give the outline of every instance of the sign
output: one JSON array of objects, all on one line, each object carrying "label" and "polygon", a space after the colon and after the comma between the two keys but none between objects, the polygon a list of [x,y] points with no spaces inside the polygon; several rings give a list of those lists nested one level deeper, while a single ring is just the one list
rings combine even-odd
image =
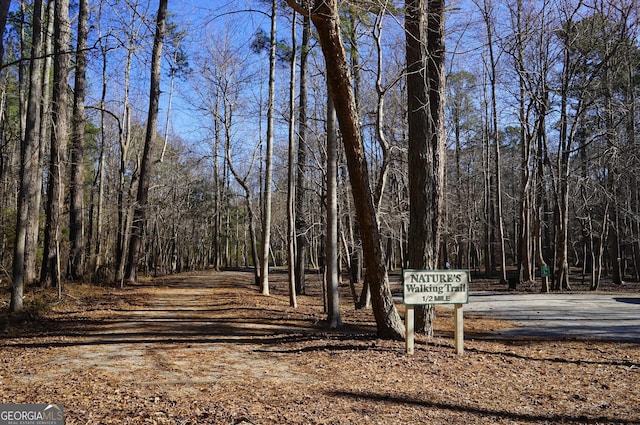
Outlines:
[{"label": "sign", "polygon": [[0,425],[64,425],[64,413],[62,405],[54,404],[0,404]]},{"label": "sign", "polygon": [[405,305],[406,345],[407,354],[414,354],[414,306],[432,304],[454,304],[454,343],[457,354],[464,354],[464,337],[463,304],[468,303],[470,278],[468,270],[420,270],[404,269],[403,274],[403,301]]},{"label": "sign", "polygon": [[549,277],[550,275],[550,267],[548,266],[541,266],[540,269],[541,277]]},{"label": "sign", "polygon": [[449,304],[464,304],[468,303],[470,277],[468,270],[417,270],[407,269],[403,271],[403,301],[405,305]]}]

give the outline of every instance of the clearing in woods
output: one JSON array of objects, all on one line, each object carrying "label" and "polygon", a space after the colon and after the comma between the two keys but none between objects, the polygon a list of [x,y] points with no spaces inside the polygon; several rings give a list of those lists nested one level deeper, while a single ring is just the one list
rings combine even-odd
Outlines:
[{"label": "clearing in woods", "polygon": [[465,315],[465,355],[454,354],[450,309],[439,310],[434,340],[417,337],[415,356],[406,355],[403,342],[377,340],[370,311],[354,310],[350,299],[343,297],[343,330],[330,332],[324,328],[319,276],[309,276],[310,296],[298,296],[299,309],[288,307],[286,274],[272,274],[272,296],[261,296],[252,284],[253,274],[243,272],[203,272],[158,278],[122,289],[87,286],[67,287],[69,295],[44,315],[5,325],[0,338],[0,403],[58,403],[64,405],[66,424],[350,424],[362,423],[383,424],[640,424],[640,343],[523,338],[495,340],[490,332],[510,327],[510,323]]}]

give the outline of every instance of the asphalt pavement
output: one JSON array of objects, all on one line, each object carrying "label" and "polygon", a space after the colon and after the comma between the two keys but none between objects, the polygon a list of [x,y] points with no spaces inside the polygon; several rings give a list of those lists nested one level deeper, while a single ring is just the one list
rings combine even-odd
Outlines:
[{"label": "asphalt pavement", "polygon": [[564,293],[534,294],[471,292],[468,304],[464,306],[464,312],[507,320],[513,323],[516,327],[496,332],[495,336],[504,338],[523,337],[534,337],[558,339],[591,339],[626,342],[640,342],[640,294]]}]

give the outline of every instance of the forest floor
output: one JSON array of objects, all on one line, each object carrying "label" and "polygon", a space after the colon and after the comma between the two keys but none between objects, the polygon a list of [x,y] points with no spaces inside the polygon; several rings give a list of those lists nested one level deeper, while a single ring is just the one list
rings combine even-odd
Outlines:
[{"label": "forest floor", "polygon": [[[508,322],[465,316],[465,352],[461,356],[454,353],[450,308],[438,309],[434,339],[417,336],[415,355],[407,356],[403,342],[376,339],[371,312],[353,309],[353,303],[345,296],[342,310],[343,328],[338,331],[326,331],[318,275],[308,276],[309,296],[298,296],[298,309],[289,308],[286,274],[271,274],[271,296],[259,295],[250,273],[229,271],[182,274],[146,280],[123,289],[85,285],[67,285],[62,300],[56,300],[54,290],[29,289],[27,302],[41,307],[18,320],[4,318],[0,325],[0,403],[62,403],[67,424],[507,424],[640,424],[640,343],[561,339],[547,340],[520,337],[513,340],[494,338],[492,332],[512,326]],[[8,288],[2,287],[2,299],[8,299]],[[638,291],[638,283],[624,289]]]}]

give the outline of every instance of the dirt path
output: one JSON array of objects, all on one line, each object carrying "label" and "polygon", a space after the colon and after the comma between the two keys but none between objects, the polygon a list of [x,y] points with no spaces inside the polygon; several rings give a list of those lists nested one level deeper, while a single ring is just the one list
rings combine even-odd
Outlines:
[{"label": "dirt path", "polygon": [[[26,330],[23,335],[2,341],[4,354],[10,351],[16,355],[14,363],[3,357],[4,365],[18,367],[15,372],[5,370],[0,377],[2,388],[2,402],[59,402],[67,407],[68,423],[85,423],[73,408],[82,398],[94,393],[96,384],[113,385],[113,394],[103,394],[109,399],[113,395],[126,401],[133,394],[155,404],[171,395],[180,399],[201,396],[203,389],[220,384],[275,381],[291,383],[313,381],[313,375],[292,368],[279,356],[262,349],[286,334],[290,339],[296,335],[317,334],[319,328],[302,323],[272,307],[282,302],[277,298],[258,298],[252,303],[243,297],[253,297],[255,290],[247,286],[245,273],[192,275],[156,280],[153,286],[139,286],[121,291],[115,290],[92,306],[83,305],[78,310],[59,313],[50,320],[42,322],[39,330]],[[140,414],[145,418],[144,403]]]},{"label": "dirt path", "polygon": [[266,379],[274,375],[279,378],[296,379],[283,364],[274,365],[256,348],[272,342],[274,334],[294,334],[317,333],[319,329],[293,323],[285,318],[269,317],[269,306],[271,299],[257,300],[254,307],[245,305],[235,289],[242,288],[248,290],[242,274],[237,282],[230,273],[216,275],[190,275],[165,281],[159,280],[152,286],[140,286],[125,290],[125,294],[113,294],[115,306],[98,306],[94,309],[67,314],[67,318],[46,323],[47,331],[42,335],[17,340],[11,345],[25,348],[46,346],[59,354],[49,357],[50,366],[39,369],[38,378],[44,381],[62,381],[64,377],[89,371],[114,375],[135,377],[139,385],[208,384],[225,379],[246,380],[248,376]]},{"label": "dirt path", "polygon": [[[317,296],[299,297],[299,309],[289,309],[284,276],[274,276],[273,296],[263,298],[250,284],[251,274],[226,272],[171,276],[131,288],[104,290],[81,304],[70,298],[45,320],[26,323],[22,328],[9,330],[0,341],[0,403],[59,403],[65,406],[66,424],[277,424],[426,423],[480,424],[491,423],[640,423],[640,364],[638,344],[543,341],[466,341],[467,354],[456,357],[445,325],[437,338],[430,342],[419,340],[415,357],[405,355],[402,343],[376,340],[370,313],[344,307],[343,318],[347,325],[343,331],[327,333],[322,326],[322,307]],[[475,322],[477,326],[496,326],[496,322]]]}]

